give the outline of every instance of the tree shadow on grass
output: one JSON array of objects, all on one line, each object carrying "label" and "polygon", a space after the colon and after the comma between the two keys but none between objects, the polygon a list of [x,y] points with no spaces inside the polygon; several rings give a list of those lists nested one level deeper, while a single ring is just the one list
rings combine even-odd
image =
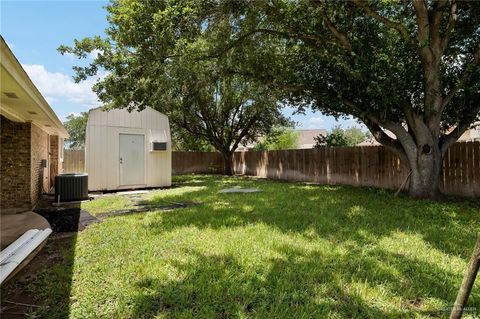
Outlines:
[{"label": "tree shadow on grass", "polygon": [[[382,190],[339,186],[309,186],[301,184],[261,182],[262,193],[245,195],[241,194],[219,195],[216,191],[222,184],[216,180],[213,186],[206,177],[206,185],[211,188],[204,193],[210,200],[203,206],[161,214],[157,219],[144,226],[154,233],[162,233],[185,227],[195,227],[199,229],[233,229],[264,224],[285,234],[299,235],[308,240],[326,240],[330,243],[349,248],[347,255],[326,263],[329,257],[321,254],[309,254],[304,251],[292,252],[290,248],[285,248],[288,259],[272,261],[269,276],[296,283],[285,290],[293,296],[304,290],[308,292],[301,307],[307,313],[317,313],[342,317],[409,317],[408,312],[426,311],[423,315],[436,317],[447,315],[440,309],[431,307],[435,302],[446,307],[452,303],[464,273],[436,266],[432,260],[416,259],[415,254],[395,252],[396,246],[390,247],[388,251],[378,243],[387,238],[407,249],[424,249],[424,256],[435,254],[451,260],[460,258],[467,262],[480,225],[479,211],[470,202],[439,203],[428,201],[417,201],[404,197],[394,197],[391,192]],[[388,310],[356,300],[357,296],[340,284],[349,281],[364,282],[374,286],[379,285],[397,300],[397,310]],[[158,294],[150,297],[155,299],[164,299],[164,292],[169,290],[171,285],[180,290],[185,286],[195,286],[199,273],[207,277],[211,270],[212,278],[226,276],[221,262],[212,257],[196,265],[188,265],[195,275],[183,281],[166,284],[155,283]],[[255,295],[264,290],[282,294],[283,290],[272,286],[272,281],[256,281],[257,277],[247,278],[241,270],[228,275],[250,283],[244,287],[233,280],[231,284],[245,288],[246,292],[239,290],[242,296],[251,292],[250,285],[254,285]],[[335,296],[332,302],[323,303],[310,297],[319,277],[337,284],[327,289],[326,295]],[[274,317],[283,311],[290,313],[280,305],[278,313],[265,306],[256,306],[252,316],[267,314]],[[316,267],[326,271],[318,277],[309,277],[307,273]],[[471,305],[480,304],[480,294],[474,291],[469,301]],[[273,302],[266,296],[260,297],[262,305]],[[242,301],[243,307],[230,314],[252,308]],[[185,306],[172,303],[171,309]],[[374,247],[365,254],[364,247]],[[430,307],[424,310],[425,298]],[[296,259],[303,259],[303,267]],[[243,186],[241,179],[234,182]],[[208,284],[199,284],[205,290]],[[248,182],[248,186],[260,184]],[[402,307],[406,309],[407,313],[401,311]]]},{"label": "tree shadow on grass", "polygon": [[[424,298],[433,298],[447,302],[455,296],[454,291],[443,289],[457,283],[456,276],[437,267],[431,263],[411,260],[402,255],[377,250],[380,258],[366,258],[353,251],[345,253],[334,252],[308,251],[285,245],[277,247],[278,257],[263,260],[263,262],[254,266],[240,263],[232,254],[219,255],[200,253],[196,251],[184,251],[184,255],[193,256],[189,262],[171,262],[177,271],[182,274],[178,280],[162,280],[150,277],[137,282],[136,287],[139,292],[131,302],[133,309],[132,318],[152,318],[159,315],[169,318],[243,318],[247,317],[272,318],[408,318],[422,315],[426,317],[439,317],[449,315],[440,308],[423,308]],[[420,298],[415,292],[429,290]],[[423,279],[417,282],[418,277]]]},{"label": "tree shadow on grass", "polygon": [[249,269],[242,265],[231,255],[206,255],[193,252],[185,253],[195,255],[195,261],[188,263],[177,263],[173,265],[183,274],[181,281],[165,281],[153,278],[145,278],[137,283],[137,288],[142,291],[135,299],[132,317],[139,318],[151,318],[160,315],[170,318],[242,318],[247,317],[270,318],[325,318],[332,315],[353,318],[386,318],[393,314],[368,304],[359,297],[345,291],[339,284],[327,267],[319,267],[319,261],[326,257],[318,254],[305,255],[294,251],[285,251],[283,258],[269,260],[265,268]]},{"label": "tree shadow on grass", "polygon": [[[149,225],[153,231],[165,232],[179,227],[190,226],[205,228],[238,227],[260,222],[274,227],[284,232],[308,233],[312,236],[320,237],[339,242],[351,240],[367,244],[371,238],[380,238],[399,231],[418,234],[433,247],[451,255],[459,255],[466,259],[470,256],[472,246],[475,241],[476,233],[480,227],[480,212],[471,203],[442,203],[414,200],[404,197],[395,197],[391,191],[343,186],[308,186],[304,184],[281,183],[234,178],[232,183],[244,186],[259,186],[265,191],[254,194],[217,194],[218,190],[224,185],[224,180],[217,178],[196,176],[197,184],[209,187],[195,193],[196,199],[205,203],[202,207],[195,207],[164,214],[157,222]],[[169,201],[186,200],[181,196],[169,196]]]}]

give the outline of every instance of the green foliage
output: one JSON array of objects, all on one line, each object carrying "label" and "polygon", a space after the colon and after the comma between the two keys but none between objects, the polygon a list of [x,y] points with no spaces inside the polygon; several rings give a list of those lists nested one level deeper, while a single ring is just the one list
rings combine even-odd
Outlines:
[{"label": "green foliage", "polygon": [[299,133],[292,128],[288,127],[277,127],[268,135],[261,138],[255,146],[255,150],[264,151],[275,150],[279,150],[296,149],[298,146]]},{"label": "green foliage", "polygon": [[176,127],[171,133],[172,137],[172,146],[174,151],[189,151],[210,152],[215,151],[215,148],[207,141],[201,138],[193,136],[192,134],[184,130],[180,127]]},{"label": "green foliage", "polygon": [[86,129],[88,118],[88,112],[83,112],[79,115],[71,114],[66,117],[66,120],[63,124],[70,136],[65,142],[65,145],[73,149],[79,149],[84,148],[85,142]]},{"label": "green foliage", "polygon": [[[480,17],[480,1],[379,1],[357,0],[339,2],[333,1],[203,1],[183,0],[167,1],[113,0],[107,7],[109,25],[105,38],[96,37],[75,41],[73,47],[61,46],[58,50],[84,58],[94,49],[101,52],[91,65],[75,68],[77,80],[82,80],[104,69],[109,73],[93,87],[100,99],[111,107],[142,108],[149,105],[169,115],[173,124],[210,143],[228,158],[238,144],[269,133],[274,125],[287,125],[278,108],[287,104],[302,111],[308,107],[336,117],[351,115],[363,122],[377,139],[412,169],[409,188],[412,196],[433,198],[439,193],[438,174],[445,152],[480,115],[480,33],[477,28]],[[416,151],[421,148],[433,150],[427,154]],[[391,131],[398,138],[391,138],[385,131]]]},{"label": "green foliage", "polygon": [[146,5],[139,1],[113,1],[107,6],[110,28],[106,30],[107,38],[94,37],[76,41],[74,47],[62,46],[58,49],[63,53],[72,53],[83,59],[89,51],[100,50],[98,57],[88,66],[75,68],[78,82],[97,73],[100,68],[108,71],[108,75],[94,86],[94,90],[102,101],[110,108],[142,109],[146,106],[150,106],[169,116],[173,131],[179,131],[176,135],[178,147],[186,149],[208,148],[207,143],[229,158],[241,141],[246,142],[270,132],[273,126],[289,124],[280,111],[279,91],[267,87],[263,82],[232,71],[237,63],[235,53],[226,53],[222,59],[210,59],[199,57],[211,47],[211,41],[220,34],[224,36],[233,31],[220,23],[214,31],[208,27],[208,22],[201,19],[200,15],[211,4],[193,1],[152,2]]},{"label": "green foliage", "polygon": [[364,132],[360,129],[356,127],[351,127],[344,129],[340,126],[336,126],[325,136],[321,135],[315,138],[316,143],[315,148],[326,146],[332,147],[335,146],[354,146],[364,141],[370,137],[370,134]]},{"label": "green foliage", "polygon": [[[170,211],[156,211],[108,218],[76,234],[76,243],[64,250],[57,246],[59,239],[50,238],[45,249],[55,266],[42,267],[36,279],[23,284],[33,297],[32,303],[43,307],[32,309],[38,318],[322,318],[427,318],[443,316],[443,309],[450,307],[455,297],[480,226],[477,207],[474,203],[415,201],[402,196],[396,198],[391,191],[347,186],[310,185],[244,178],[222,178],[211,176],[174,176],[175,188],[156,190],[143,195],[145,200],[158,205],[196,201],[203,204]],[[125,207],[125,196],[110,195],[81,205],[83,210],[104,213],[118,200],[118,207]],[[260,188],[264,192],[251,194],[218,194],[219,190],[234,186]],[[480,305],[480,283],[477,279],[469,301],[470,305]],[[2,285],[2,300],[9,300],[5,293],[9,290]],[[14,292],[18,292],[18,283],[10,282]]]}]

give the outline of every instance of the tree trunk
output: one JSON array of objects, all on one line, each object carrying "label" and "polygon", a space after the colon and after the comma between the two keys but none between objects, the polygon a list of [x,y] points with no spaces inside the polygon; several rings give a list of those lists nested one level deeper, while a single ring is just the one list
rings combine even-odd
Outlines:
[{"label": "tree trunk", "polygon": [[233,152],[222,152],[222,154],[224,162],[224,175],[231,176],[233,175],[233,169],[232,164],[233,156]]},{"label": "tree trunk", "polygon": [[[480,267],[480,233],[477,238],[476,244],[468,266],[461,285],[458,292],[456,300],[453,306],[452,311],[450,315],[450,319],[459,319],[462,315],[465,308],[467,304],[467,301],[472,289],[478,272]],[[473,309],[474,312],[478,309]]]},{"label": "tree trunk", "polygon": [[437,199],[440,197],[439,184],[442,165],[442,155],[440,149],[437,147],[433,147],[427,144],[425,144],[420,146],[409,155],[409,164],[412,171],[410,178],[409,191],[409,196],[413,198]]}]

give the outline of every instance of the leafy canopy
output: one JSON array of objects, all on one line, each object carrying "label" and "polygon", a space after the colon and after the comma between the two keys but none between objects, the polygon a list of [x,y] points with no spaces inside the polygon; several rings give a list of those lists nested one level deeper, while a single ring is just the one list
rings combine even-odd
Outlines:
[{"label": "leafy canopy", "polygon": [[262,137],[259,142],[255,146],[255,150],[264,151],[277,150],[281,150],[296,149],[299,144],[299,132],[296,132],[293,128],[289,127],[275,127],[269,135]]},{"label": "leafy canopy", "polygon": [[204,4],[196,1],[162,2],[153,2],[148,5],[138,1],[113,1],[108,7],[110,27],[105,38],[95,37],[76,41],[73,47],[62,46],[58,49],[63,53],[70,52],[83,59],[89,51],[99,50],[100,54],[88,67],[76,67],[76,80],[80,81],[96,74],[101,67],[107,71],[107,76],[94,85],[94,90],[107,107],[114,108],[142,109],[146,106],[150,106],[168,115],[174,130],[180,131],[180,135],[190,134],[185,140],[197,139],[203,142],[207,142],[228,158],[241,142],[248,142],[259,136],[268,134],[275,125],[284,125],[289,123],[280,110],[280,91],[268,87],[260,80],[232,72],[236,63],[236,52],[229,52],[220,58],[199,59],[200,55],[209,50],[212,42],[220,33],[233,32],[229,27],[223,30],[221,22],[212,31],[208,21],[201,18],[201,13],[205,8]]},{"label": "leafy canopy", "polygon": [[88,112],[81,112],[80,115],[70,114],[66,117],[66,121],[63,123],[65,128],[70,136],[65,142],[68,147],[74,149],[80,149],[84,147],[85,143],[86,128],[88,119]]},{"label": "leafy canopy", "polygon": [[[378,141],[397,154],[412,171],[409,189],[421,197],[433,197],[437,191],[442,159],[446,151],[480,115],[480,1],[447,0],[391,1],[356,0],[339,2],[316,0],[307,1],[169,0],[161,1],[113,0],[108,7],[110,27],[106,30],[107,38],[94,37],[76,41],[73,47],[60,46],[60,51],[86,57],[88,52],[98,49],[101,53],[88,67],[76,67],[77,81],[96,74],[100,68],[106,69],[108,75],[93,87],[100,99],[112,107],[142,108],[147,104],[168,114],[172,107],[172,123],[191,130],[191,134],[203,137],[225,154],[230,153],[240,141],[270,130],[279,114],[272,101],[281,101],[302,110],[307,107],[335,116],[353,115],[364,123]],[[226,99],[243,86],[241,97]],[[220,103],[211,96],[226,96]],[[245,120],[238,119],[238,114],[249,114]],[[242,100],[241,108],[231,105]],[[395,134],[393,138],[386,134],[387,130]],[[215,91],[219,81],[222,87]]]},{"label": "leafy canopy", "polygon": [[[233,49],[243,53],[235,71],[244,74],[249,74],[287,91],[289,102],[301,108],[308,106],[334,116],[353,115],[364,122],[377,139],[405,159],[408,154],[414,163],[414,149],[424,144],[444,152],[478,117],[480,108],[480,64],[480,1],[446,1],[390,2],[355,0],[342,2],[322,1],[284,1],[258,2],[228,1],[212,4],[203,17],[211,28],[227,23],[234,32],[231,37],[219,36],[213,42],[212,55],[221,56]],[[384,130],[393,131],[398,139],[391,139]],[[248,46],[248,52],[237,49]]]}]

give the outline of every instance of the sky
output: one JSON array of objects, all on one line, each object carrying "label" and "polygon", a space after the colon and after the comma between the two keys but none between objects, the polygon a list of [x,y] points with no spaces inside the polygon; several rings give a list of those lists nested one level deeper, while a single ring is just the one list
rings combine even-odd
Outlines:
[{"label": "sky", "polygon": [[[61,44],[72,45],[74,40],[97,35],[104,36],[104,31],[108,26],[105,7],[107,1],[88,0],[80,1],[59,0],[55,1],[8,1],[0,0],[0,32],[11,49],[39,90],[62,121],[71,113],[77,114],[101,105],[91,88],[98,78],[92,78],[76,84],[72,77],[74,73],[71,67],[85,63],[71,56],[63,56],[56,50]],[[336,125],[341,125],[345,127],[359,125],[352,119],[342,120],[338,122],[332,117],[308,110],[305,114],[292,115],[293,109],[285,108],[284,113],[295,121],[298,129],[318,129],[323,128],[329,130]]]}]

